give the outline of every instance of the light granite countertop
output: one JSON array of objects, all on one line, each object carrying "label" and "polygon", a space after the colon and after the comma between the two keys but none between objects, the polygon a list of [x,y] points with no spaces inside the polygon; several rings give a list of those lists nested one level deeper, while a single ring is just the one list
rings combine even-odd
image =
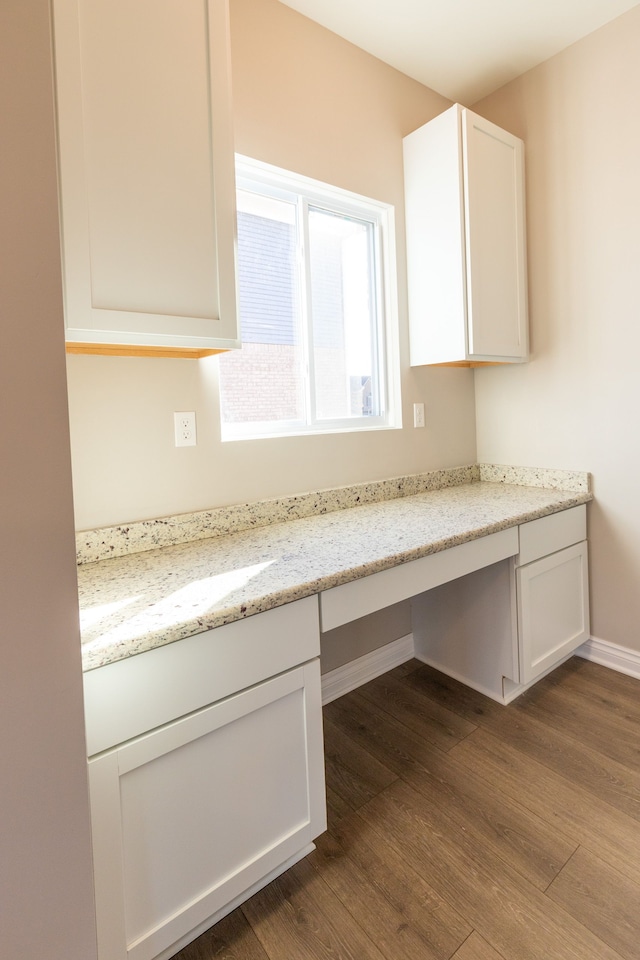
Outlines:
[{"label": "light granite countertop", "polygon": [[569,474],[572,489],[557,489],[558,473],[553,488],[541,486],[540,472],[509,473],[515,468],[488,468],[483,474],[491,479],[475,480],[411,495],[406,495],[229,533],[87,563],[78,568],[84,670],[89,670],[334,587],[338,585],[591,500],[587,474]]}]

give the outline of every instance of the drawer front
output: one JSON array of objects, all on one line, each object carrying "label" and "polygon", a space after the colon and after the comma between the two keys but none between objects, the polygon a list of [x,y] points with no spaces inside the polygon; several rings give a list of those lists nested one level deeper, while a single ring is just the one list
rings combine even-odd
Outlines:
[{"label": "drawer front", "polygon": [[84,675],[85,715],[88,756],[91,756],[228,696],[318,656],[320,651],[318,604],[317,597],[309,597],[91,671]]},{"label": "drawer front", "polygon": [[444,550],[330,589],[320,594],[320,604],[322,628],[324,632],[416,595],[516,554],[518,549],[518,535],[516,526]]},{"label": "drawer front", "polygon": [[586,539],[586,506],[584,504],[523,524],[519,528],[520,546],[517,564],[521,566]]}]

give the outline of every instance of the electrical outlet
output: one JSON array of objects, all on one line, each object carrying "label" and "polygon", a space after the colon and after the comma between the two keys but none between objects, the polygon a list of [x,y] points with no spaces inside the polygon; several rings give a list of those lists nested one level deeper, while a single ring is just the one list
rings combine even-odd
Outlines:
[{"label": "electrical outlet", "polygon": [[414,428],[425,428],[425,420],[424,403],[414,403],[413,407],[414,415]]},{"label": "electrical outlet", "polygon": [[196,417],[195,412],[174,412],[175,447],[188,446],[195,446],[197,443],[196,428]]}]

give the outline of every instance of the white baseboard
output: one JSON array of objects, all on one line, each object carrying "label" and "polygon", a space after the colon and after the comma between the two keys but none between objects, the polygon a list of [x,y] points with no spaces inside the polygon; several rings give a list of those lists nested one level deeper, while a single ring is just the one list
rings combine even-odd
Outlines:
[{"label": "white baseboard", "polygon": [[414,646],[413,635],[409,634],[323,675],[321,679],[322,687],[322,704],[326,704],[414,657]]},{"label": "white baseboard", "polygon": [[640,652],[599,638],[592,637],[575,650],[575,654],[583,658],[595,662],[627,675],[640,679]]},{"label": "white baseboard", "polygon": [[[414,657],[414,644],[413,635],[409,634],[322,676],[322,704],[326,704]],[[633,677],[640,679],[640,652],[597,638],[591,638],[576,649],[575,654],[579,656]],[[523,692],[524,687],[517,692]]]}]

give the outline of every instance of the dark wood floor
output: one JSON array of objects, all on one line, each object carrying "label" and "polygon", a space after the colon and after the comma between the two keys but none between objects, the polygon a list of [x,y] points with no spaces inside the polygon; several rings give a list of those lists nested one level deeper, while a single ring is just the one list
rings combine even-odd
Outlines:
[{"label": "dark wood floor", "polygon": [[508,707],[503,707],[413,660],[324,708],[329,828],[312,853],[177,955],[180,960],[533,960],[640,960],[640,682],[574,657]]}]

